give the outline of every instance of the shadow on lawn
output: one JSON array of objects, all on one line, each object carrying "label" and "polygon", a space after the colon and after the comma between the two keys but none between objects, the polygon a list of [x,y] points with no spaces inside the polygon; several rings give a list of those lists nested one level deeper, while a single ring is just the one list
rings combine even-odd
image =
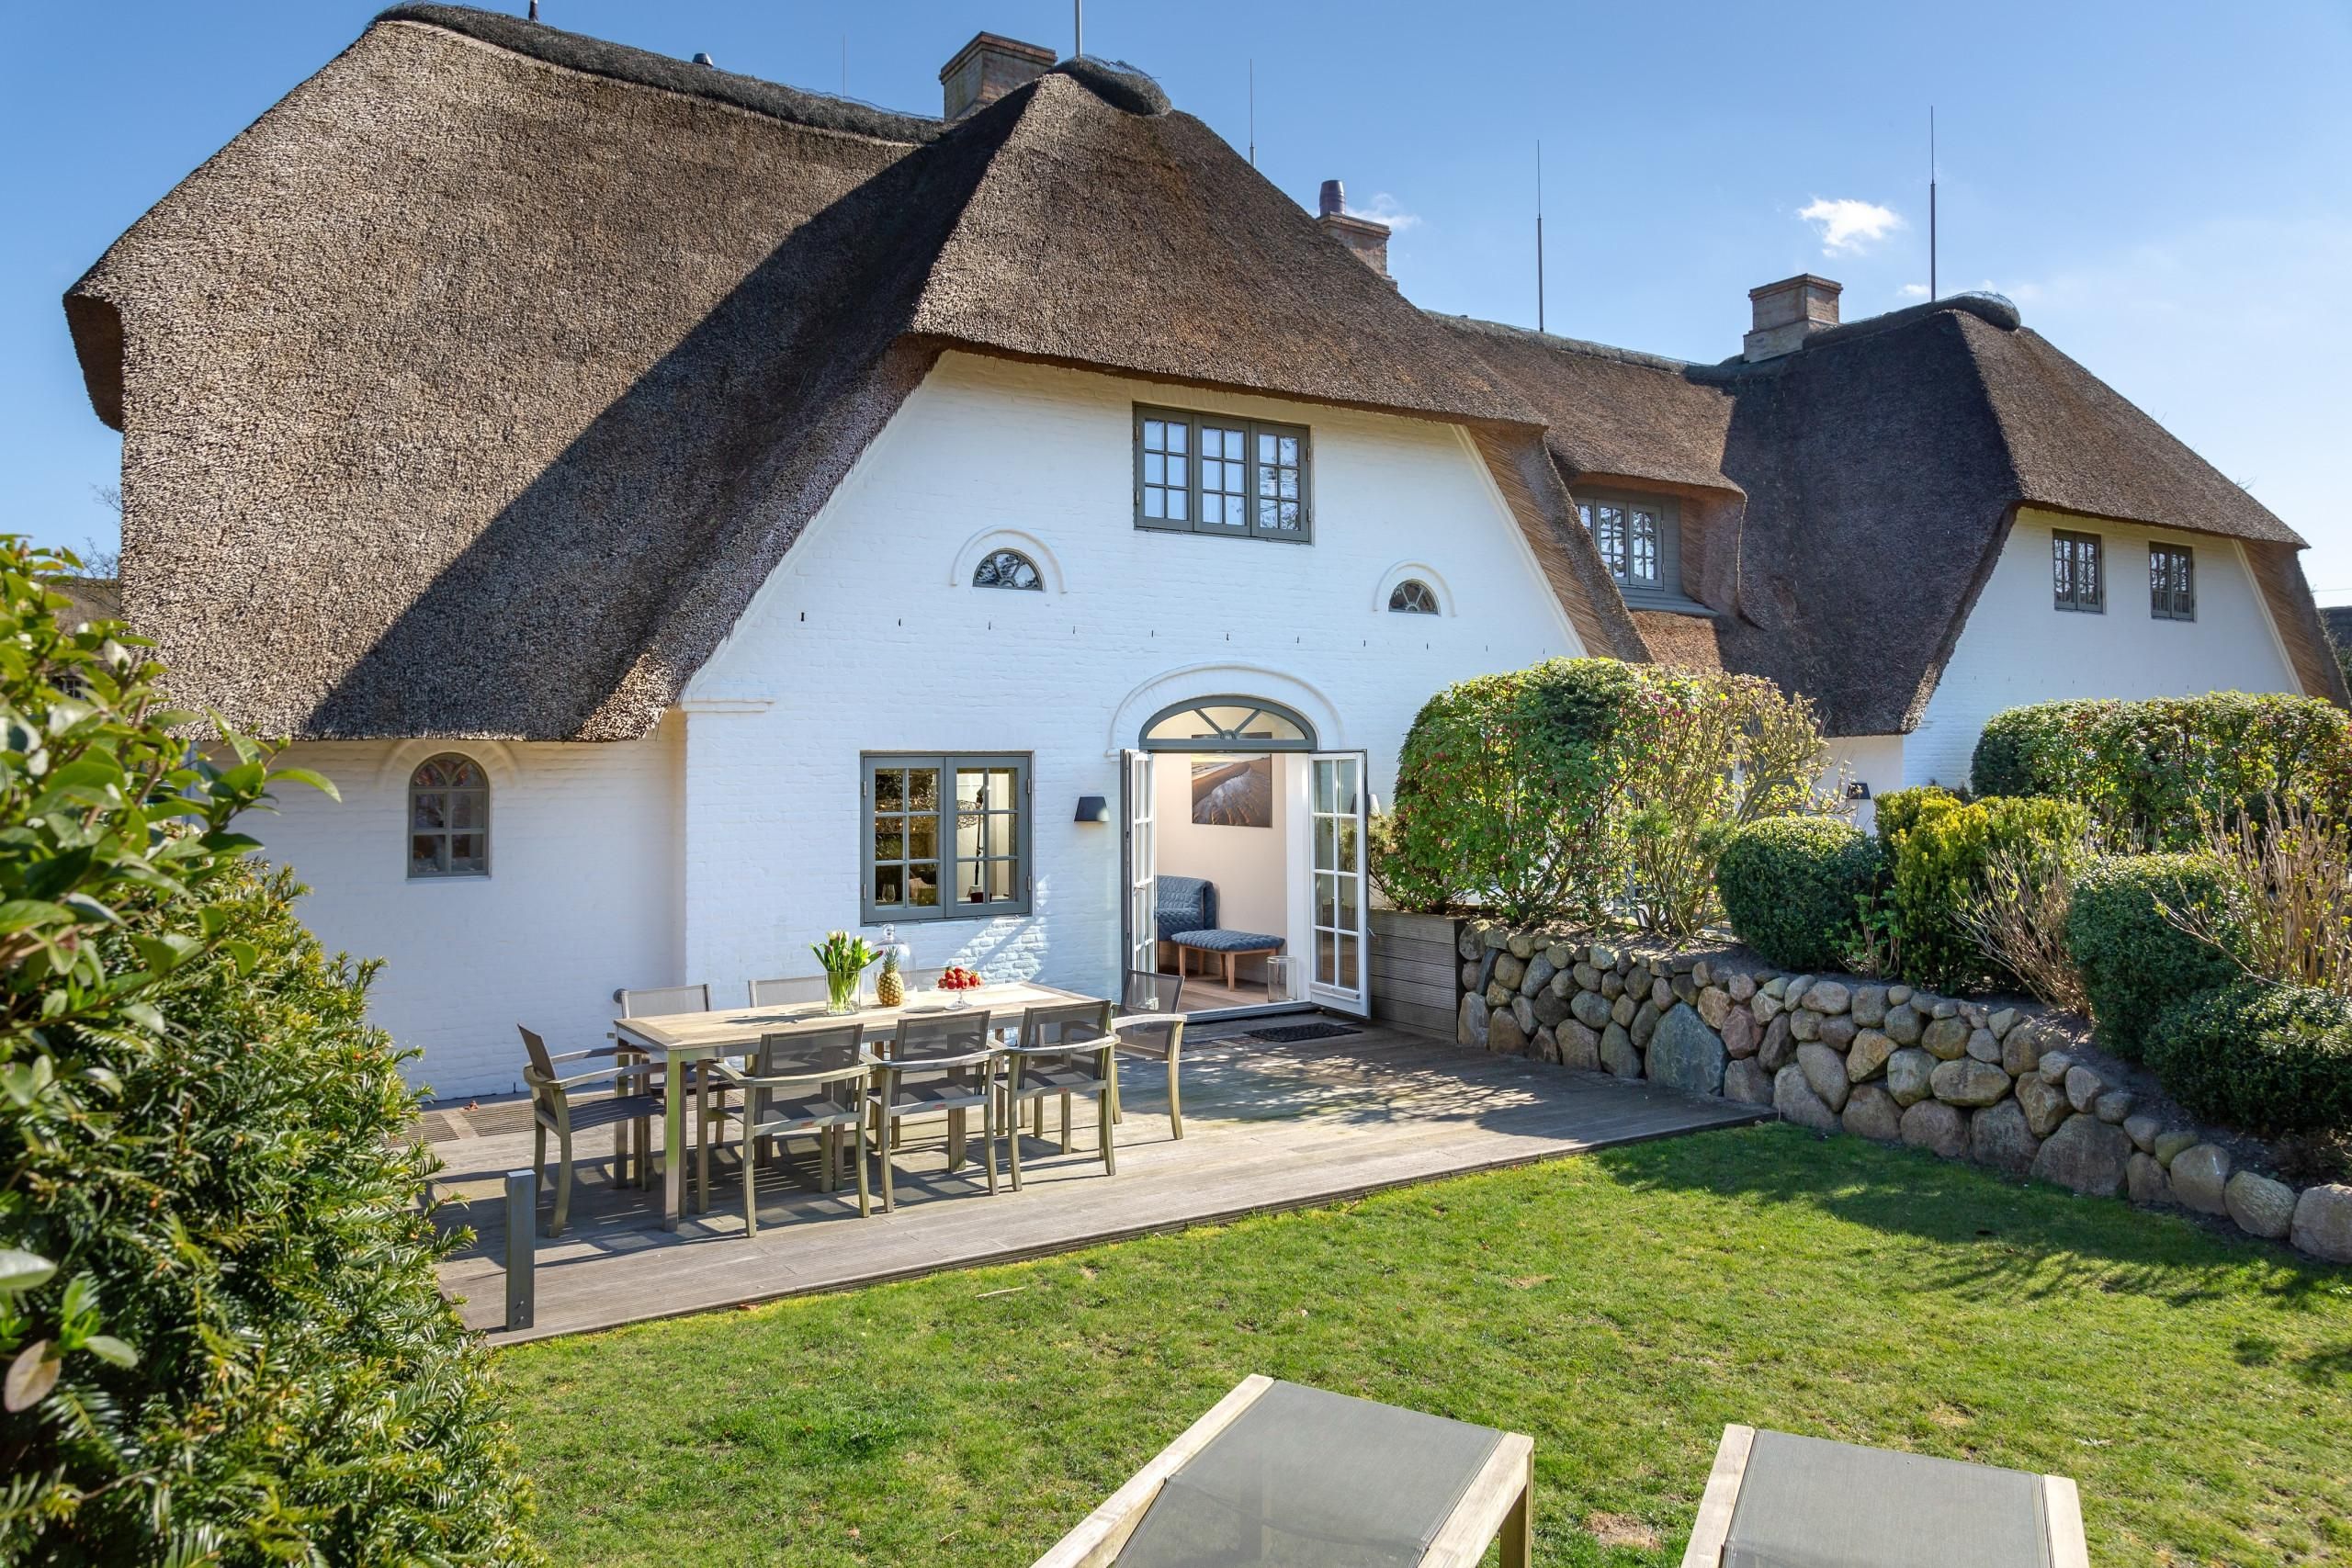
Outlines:
[{"label": "shadow on lawn", "polygon": [[[2336,1314],[2352,1326],[2352,1269],[2319,1263],[2270,1245],[2210,1231],[2184,1213],[2139,1209],[2120,1201],[2086,1198],[1907,1148],[1891,1148],[1851,1138],[1824,1139],[1784,1123],[1607,1151],[1596,1156],[1633,1189],[1691,1191],[1807,1207],[1845,1221],[1939,1245],[1922,1284],[1984,1299],[2096,1303],[2101,1296],[2133,1295],[2177,1306],[2252,1294],[2286,1311]],[[2352,1379],[2352,1337],[2301,1358],[2296,1370],[2305,1380],[2328,1385]],[[2243,1365],[2273,1364],[2277,1345],[2248,1338],[2235,1350]]]}]

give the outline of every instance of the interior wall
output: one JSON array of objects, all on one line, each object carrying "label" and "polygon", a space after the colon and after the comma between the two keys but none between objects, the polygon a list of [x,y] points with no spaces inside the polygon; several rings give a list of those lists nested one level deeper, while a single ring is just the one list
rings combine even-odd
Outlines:
[{"label": "interior wall", "polygon": [[1216,886],[1221,928],[1283,935],[1290,930],[1286,869],[1289,838],[1287,824],[1292,807],[1286,765],[1295,765],[1296,758],[1274,753],[1272,766],[1272,801],[1271,828],[1194,824],[1192,807],[1193,764],[1238,760],[1226,755],[1159,753],[1155,769],[1159,842],[1159,873],[1205,878]]}]

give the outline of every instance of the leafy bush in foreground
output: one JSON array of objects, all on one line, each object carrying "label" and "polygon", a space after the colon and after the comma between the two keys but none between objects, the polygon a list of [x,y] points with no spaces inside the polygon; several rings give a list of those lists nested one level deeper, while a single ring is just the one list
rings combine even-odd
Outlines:
[{"label": "leafy bush in foreground", "polygon": [[2165,1012],[2149,1038],[2147,1057],[2166,1089],[2193,1114],[2267,1136],[2352,1129],[2352,1000],[2321,990],[2247,977],[2180,1001]]},{"label": "leafy bush in foreground", "polygon": [[1738,829],[1724,850],[1715,870],[1723,902],[1735,933],[1770,964],[1787,969],[1829,968],[1839,964],[1854,941],[1860,906],[1876,886],[1884,866],[1882,852],[1873,838],[1837,818],[1770,818]]},{"label": "leafy bush in foreground", "polygon": [[1900,937],[1903,976],[1910,983],[1939,990],[1967,990],[2018,983],[1988,955],[1976,932],[1973,916],[1987,896],[1991,870],[2002,858],[2075,862],[2087,832],[2087,815],[2081,807],[2062,801],[1998,797],[1964,804],[1948,798],[1920,802],[1923,807],[1893,833],[1893,903]]},{"label": "leafy bush in foreground", "polygon": [[2126,1059],[2140,1059],[2163,1011],[2197,993],[2228,984],[2243,973],[2226,952],[2182,930],[2168,912],[2196,908],[2222,909],[2228,900],[2228,884],[2222,866],[2209,857],[2187,854],[2103,857],[2077,878],[2065,926],[2067,948],[2082,976],[2100,1046]]}]

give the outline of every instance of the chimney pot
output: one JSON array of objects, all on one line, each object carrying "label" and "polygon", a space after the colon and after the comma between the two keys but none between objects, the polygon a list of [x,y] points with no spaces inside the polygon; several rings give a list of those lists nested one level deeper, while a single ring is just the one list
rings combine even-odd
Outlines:
[{"label": "chimney pot", "polygon": [[1341,179],[1325,179],[1321,184],[1318,201],[1318,217],[1329,218],[1344,213],[1344,188]]},{"label": "chimney pot", "polygon": [[715,60],[711,54],[706,51],[695,53],[692,59],[692,63],[707,67],[715,67]]},{"label": "chimney pot", "polygon": [[938,73],[943,88],[944,118],[953,120],[977,110],[1045,73],[1057,62],[1053,50],[985,31],[976,34]]},{"label": "chimney pot", "polygon": [[1320,184],[1317,226],[1346,247],[1376,274],[1394,284],[1385,264],[1385,251],[1391,231],[1388,225],[1346,213],[1343,181],[1329,178]]},{"label": "chimney pot", "polygon": [[1838,300],[1843,286],[1816,275],[1804,274],[1751,289],[1752,328],[1743,339],[1743,357],[1752,363],[1793,352],[1812,333],[1839,324]]}]

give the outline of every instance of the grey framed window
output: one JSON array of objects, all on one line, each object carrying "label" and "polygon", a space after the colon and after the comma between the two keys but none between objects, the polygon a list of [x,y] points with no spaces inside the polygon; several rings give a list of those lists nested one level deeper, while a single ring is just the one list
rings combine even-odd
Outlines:
[{"label": "grey framed window", "polygon": [[1135,411],[1135,513],[1138,528],[1214,534],[1311,543],[1308,431],[1301,427],[1138,405]]},{"label": "grey framed window", "polygon": [[2059,530],[2053,532],[2053,603],[2058,611],[2100,614],[2104,611],[2103,543],[2098,536]]},{"label": "grey framed window", "polygon": [[1396,585],[1388,599],[1387,609],[1394,613],[1437,615],[1439,607],[1433,592],[1428,583],[1417,579],[1408,579]]},{"label": "grey framed window", "polygon": [[863,762],[862,919],[865,922],[961,919],[1030,912],[1030,759],[1024,754],[918,755],[867,753]]},{"label": "grey framed window", "polygon": [[485,876],[489,874],[488,859],[490,793],[487,778],[478,762],[459,753],[442,753],[428,759],[413,772],[409,784],[408,875],[412,878]]},{"label": "grey framed window", "polygon": [[1043,579],[1035,563],[1021,552],[1008,548],[993,550],[982,558],[974,570],[972,585],[976,587],[1044,592]]},{"label": "grey framed window", "polygon": [[1677,596],[1680,593],[1679,518],[1676,504],[1671,499],[1595,495],[1578,501],[1578,514],[1619,587],[1631,596]]},{"label": "grey framed window", "polygon": [[2153,618],[2184,621],[2195,621],[2193,551],[2187,546],[2152,544],[2149,548],[2151,610]]},{"label": "grey framed window", "polygon": [[1283,705],[1246,696],[1219,695],[1177,704],[1159,710],[1144,725],[1140,744],[1145,750],[1211,751],[1216,750],[1314,750],[1317,743],[1313,728],[1304,716]]}]

